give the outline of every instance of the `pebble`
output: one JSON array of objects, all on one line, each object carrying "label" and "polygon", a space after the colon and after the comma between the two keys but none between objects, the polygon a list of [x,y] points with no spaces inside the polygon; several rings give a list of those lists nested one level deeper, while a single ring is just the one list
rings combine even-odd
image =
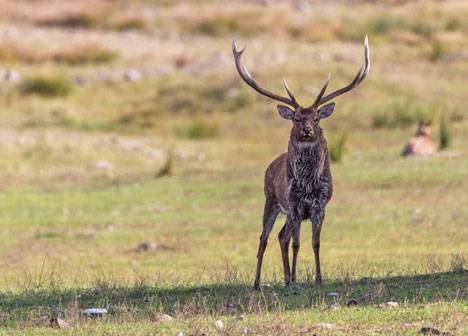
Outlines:
[{"label": "pebble", "polygon": [[220,331],[224,329],[224,325],[222,321],[221,320],[217,320],[215,321],[214,322],[214,327],[218,330]]},{"label": "pebble", "polygon": [[163,314],[161,317],[161,321],[172,321],[173,319],[173,317],[167,314]]}]

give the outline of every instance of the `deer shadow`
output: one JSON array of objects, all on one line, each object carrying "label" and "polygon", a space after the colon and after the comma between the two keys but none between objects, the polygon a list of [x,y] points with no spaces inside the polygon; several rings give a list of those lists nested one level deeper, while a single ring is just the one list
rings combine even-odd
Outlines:
[{"label": "deer shadow", "polygon": [[313,308],[323,308],[331,304],[344,306],[355,305],[374,305],[389,301],[403,302],[417,304],[445,301],[468,300],[468,270],[462,270],[455,272],[443,272],[430,274],[397,276],[377,278],[363,278],[359,280],[326,280],[321,288],[314,287],[313,283],[303,282],[286,287],[280,283],[265,285],[257,292],[250,283],[233,281],[215,284],[163,286],[156,284],[144,284],[129,286],[123,286],[106,283],[94,288],[48,289],[28,290],[17,293],[6,292],[0,293],[0,311],[4,316],[0,321],[0,325],[11,319],[18,320],[36,315],[54,312],[65,315],[73,309],[91,307],[107,307],[110,315],[118,316],[132,310],[134,317],[149,317],[157,312],[177,315],[222,314],[237,314],[284,310],[293,310]]}]

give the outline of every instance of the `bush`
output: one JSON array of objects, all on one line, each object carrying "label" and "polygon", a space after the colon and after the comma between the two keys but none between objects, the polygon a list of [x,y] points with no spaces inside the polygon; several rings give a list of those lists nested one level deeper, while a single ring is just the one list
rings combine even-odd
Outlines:
[{"label": "bush", "polygon": [[148,26],[147,22],[143,19],[139,17],[129,17],[121,19],[112,25],[112,28],[123,31],[132,30],[145,30],[149,27]]},{"label": "bush", "polygon": [[118,57],[117,53],[101,46],[94,44],[84,45],[57,52],[57,53],[53,55],[53,60],[57,62],[61,62],[73,65],[81,64],[94,63],[96,64],[101,63],[108,63],[114,60]]},{"label": "bush", "polygon": [[429,57],[430,60],[434,62],[439,61],[444,55],[446,53],[444,48],[441,42],[437,41],[433,41],[431,47],[431,51]]},{"label": "bush", "polygon": [[333,137],[329,146],[330,152],[330,157],[331,161],[336,163],[341,162],[343,154],[344,154],[346,139],[346,134],[342,134],[338,136],[334,138]]},{"label": "bush", "polygon": [[39,25],[49,27],[75,28],[91,28],[97,25],[97,18],[90,14],[86,13],[78,13],[76,14],[72,14],[61,17],[45,19],[38,22]]},{"label": "bush", "polygon": [[448,148],[450,145],[451,139],[451,135],[450,130],[444,116],[442,116],[440,120],[439,131],[439,149],[442,150]]},{"label": "bush", "polygon": [[156,177],[158,177],[169,176],[173,174],[174,156],[174,155],[173,151],[168,151],[166,159],[163,165],[159,171],[156,175]]},{"label": "bush", "polygon": [[386,128],[405,127],[419,122],[430,123],[433,121],[435,114],[435,106],[430,103],[425,103],[415,102],[411,99],[398,100],[391,105],[386,107],[381,111],[375,113],[372,118],[372,127],[377,128],[381,128],[388,127]]},{"label": "bush", "polygon": [[71,93],[72,89],[72,83],[68,80],[62,77],[53,77],[49,78],[39,77],[27,79],[21,86],[21,91],[26,94],[36,94],[44,96],[66,96]]},{"label": "bush", "polygon": [[186,127],[178,130],[178,135],[192,139],[197,139],[212,138],[218,136],[219,132],[217,125],[200,120],[197,120],[192,122]]}]

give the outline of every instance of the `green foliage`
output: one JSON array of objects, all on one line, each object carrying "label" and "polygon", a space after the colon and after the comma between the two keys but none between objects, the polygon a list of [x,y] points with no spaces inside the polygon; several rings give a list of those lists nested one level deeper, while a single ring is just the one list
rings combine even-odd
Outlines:
[{"label": "green foliage", "polygon": [[41,20],[37,24],[48,27],[77,28],[90,28],[94,27],[98,24],[98,20],[95,16],[88,13],[80,13],[72,14]]},{"label": "green foliage", "polygon": [[441,150],[445,149],[449,147],[451,142],[451,133],[450,128],[447,121],[446,120],[445,116],[440,117],[439,134],[439,149]]},{"label": "green foliage", "polygon": [[204,120],[199,119],[191,122],[186,126],[178,129],[177,134],[182,137],[185,137],[191,139],[198,139],[213,138],[219,136],[219,129],[217,125],[211,122],[204,121]]},{"label": "green foliage", "polygon": [[56,96],[65,96],[69,95],[72,91],[73,87],[71,81],[63,77],[36,77],[25,80],[21,87],[21,91],[25,94],[34,94],[51,97]]},{"label": "green foliage", "polygon": [[341,162],[345,150],[346,138],[346,134],[342,134],[333,138],[332,139],[329,145],[329,148],[331,161],[336,163]]},{"label": "green foliage", "polygon": [[127,18],[121,19],[116,22],[116,23],[112,25],[112,27],[118,30],[124,31],[129,30],[145,30],[149,27],[147,21],[140,17],[129,17]]},{"label": "green foliage", "polygon": [[440,41],[433,41],[431,45],[431,51],[429,57],[430,60],[434,62],[437,61],[438,61],[444,56],[446,52],[443,45]]},{"label": "green foliage", "polygon": [[372,116],[372,128],[388,128],[405,127],[422,122],[426,123],[430,123],[433,121],[436,114],[436,107],[433,103],[421,102],[409,98],[399,99],[388,106],[385,106],[382,110],[375,112]]},{"label": "green foliage", "polygon": [[118,58],[118,53],[98,45],[93,44],[79,46],[55,53],[52,57],[54,61],[61,62],[73,65],[85,64],[92,63],[96,64],[112,62]]},{"label": "green foliage", "polygon": [[234,17],[222,16],[216,16],[212,18],[201,22],[195,27],[195,31],[203,34],[215,36],[220,36],[235,32],[239,29],[238,23]]},{"label": "green foliage", "polygon": [[165,161],[163,165],[159,171],[156,175],[156,177],[160,177],[169,176],[173,174],[174,162],[174,153],[173,151],[169,151],[167,154]]}]

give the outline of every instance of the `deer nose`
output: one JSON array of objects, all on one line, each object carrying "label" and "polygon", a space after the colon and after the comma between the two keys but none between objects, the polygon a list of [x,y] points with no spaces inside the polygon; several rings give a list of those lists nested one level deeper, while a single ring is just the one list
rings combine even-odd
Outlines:
[{"label": "deer nose", "polygon": [[303,131],[305,135],[310,135],[312,132],[312,128],[309,126],[305,126],[307,127],[304,127]]}]

